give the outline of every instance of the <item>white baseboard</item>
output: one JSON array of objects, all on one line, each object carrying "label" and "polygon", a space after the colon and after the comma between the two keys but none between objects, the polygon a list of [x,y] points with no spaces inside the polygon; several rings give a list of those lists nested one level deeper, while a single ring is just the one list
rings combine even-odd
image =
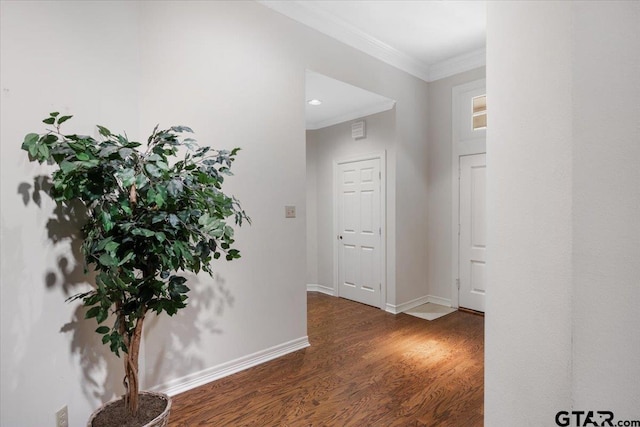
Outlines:
[{"label": "white baseboard", "polygon": [[423,304],[428,303],[432,303],[441,305],[451,307],[451,300],[435,296],[429,295],[423,296],[404,303],[398,305],[386,304],[385,311],[394,314],[398,314],[412,309]]},{"label": "white baseboard", "polygon": [[428,298],[428,302],[431,303],[440,305],[448,307],[452,307],[452,303],[451,299],[443,298],[435,296],[429,295]]},{"label": "white baseboard", "polygon": [[173,380],[153,388],[151,390],[165,393],[172,396],[182,393],[197,387],[222,378],[285,355],[310,346],[308,336],[306,336],[239,358],[201,371],[178,379]]},{"label": "white baseboard", "polygon": [[386,311],[394,314],[398,314],[402,312],[406,311],[428,302],[428,296],[423,296],[412,300],[398,305],[386,304]]},{"label": "white baseboard", "polygon": [[335,292],[334,288],[321,285],[317,284],[307,284],[307,291],[318,292],[320,292],[328,295],[335,296]]}]

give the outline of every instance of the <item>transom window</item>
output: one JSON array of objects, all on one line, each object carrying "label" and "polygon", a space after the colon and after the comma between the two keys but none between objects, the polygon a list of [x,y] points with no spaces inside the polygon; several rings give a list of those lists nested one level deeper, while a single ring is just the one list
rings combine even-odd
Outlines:
[{"label": "transom window", "polygon": [[486,98],[486,94],[472,98],[472,128],[475,132],[475,130],[486,129],[487,125],[487,113]]}]

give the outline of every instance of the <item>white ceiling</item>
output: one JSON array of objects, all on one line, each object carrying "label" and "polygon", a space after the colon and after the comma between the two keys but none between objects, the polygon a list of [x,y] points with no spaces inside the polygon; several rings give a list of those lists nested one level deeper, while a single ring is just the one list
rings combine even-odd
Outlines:
[{"label": "white ceiling", "polygon": [[343,42],[426,81],[431,81],[485,65],[486,2],[479,0],[394,0],[343,0],[339,1],[313,0],[257,0],[261,4]]},{"label": "white ceiling", "polygon": [[[395,101],[382,96],[314,72],[307,70],[306,75],[306,129],[314,130],[384,111],[390,110],[395,105]],[[321,105],[309,105],[308,101],[312,99],[318,99],[322,101]]]},{"label": "white ceiling", "polygon": [[[429,82],[485,65],[486,2],[479,0],[331,0],[256,0],[261,4],[364,52],[423,80]],[[306,105],[307,117],[307,129],[316,129],[393,108],[394,101],[316,73],[307,72],[307,100],[314,98],[321,99],[324,104],[315,107]]]}]

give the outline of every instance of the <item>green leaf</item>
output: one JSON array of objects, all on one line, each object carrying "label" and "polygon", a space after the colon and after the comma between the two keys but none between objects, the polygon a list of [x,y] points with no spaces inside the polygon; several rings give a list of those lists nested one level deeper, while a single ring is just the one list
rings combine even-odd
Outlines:
[{"label": "green leaf", "polygon": [[43,120],[43,123],[47,124],[52,125],[55,123],[55,117],[50,117],[48,118]]},{"label": "green leaf", "polygon": [[21,149],[25,150],[29,150],[31,146],[32,146],[37,143],[39,139],[39,135],[35,133],[30,133],[25,136]]},{"label": "green leaf", "polygon": [[183,284],[176,284],[175,288],[177,292],[184,293],[186,293],[190,291],[190,288],[187,286]]},{"label": "green leaf", "polygon": [[105,253],[103,253],[99,258],[99,262],[104,266],[109,267],[118,265],[118,260],[109,254]]},{"label": "green leaf", "polygon": [[60,125],[66,121],[73,117],[74,116],[68,115],[70,116],[63,116],[58,119],[58,126]]},{"label": "green leaf", "polygon": [[61,169],[63,173],[68,174],[74,170],[76,169],[77,165],[74,163],[70,162],[67,160],[63,160],[60,164],[60,169]]},{"label": "green leaf", "polygon": [[100,134],[106,137],[112,136],[110,130],[102,126],[98,125],[97,126]]},{"label": "green leaf", "polygon": [[87,319],[89,319],[97,316],[100,310],[100,308],[99,306],[95,306],[91,308],[86,312],[85,317]]},{"label": "green leaf", "polygon": [[48,159],[49,157],[49,148],[48,146],[44,144],[40,144],[38,147],[38,152],[43,159]]},{"label": "green leaf", "polygon": [[108,252],[114,252],[120,245],[119,243],[112,241],[106,244],[104,249]]},{"label": "green leaf", "polygon": [[85,151],[87,147],[83,140],[80,142],[70,142],[68,143],[69,147],[73,149],[76,152],[83,152]]},{"label": "green leaf", "polygon": [[133,252],[128,252],[125,256],[118,264],[118,266],[122,266],[123,265],[135,257],[135,253]]},{"label": "green leaf", "polygon": [[137,228],[132,230],[131,234],[136,235],[147,237],[151,237],[155,235],[155,232],[151,230],[144,228]]},{"label": "green leaf", "polygon": [[78,164],[88,169],[94,168],[100,164],[100,161],[97,159],[91,159],[87,161],[79,161]]},{"label": "green leaf", "polygon": [[129,204],[129,201],[127,200],[123,200],[121,203],[121,208],[127,215],[131,215],[133,211]]},{"label": "green leaf", "polygon": [[137,175],[135,180],[136,188],[139,190],[143,188],[147,185],[149,181],[145,174],[140,174],[138,175]]},{"label": "green leaf", "polygon": [[163,222],[167,217],[167,213],[165,212],[159,212],[159,213],[153,215],[151,222],[154,224],[158,223],[159,222]]},{"label": "green leaf", "polygon": [[100,214],[100,219],[104,228],[106,232],[108,232],[112,230],[114,226],[114,222],[112,220],[110,213],[106,211],[101,211]]},{"label": "green leaf", "polygon": [[58,141],[58,137],[54,134],[50,133],[43,137],[41,142],[48,145],[51,145]]},{"label": "green leaf", "polygon": [[155,196],[155,200],[154,200],[158,207],[158,208],[162,208],[166,203],[167,197],[167,191],[166,187],[162,187],[158,186],[157,191]]},{"label": "green leaf", "polygon": [[198,218],[198,224],[204,227],[205,226],[211,222],[212,218],[210,218],[210,216],[208,212],[206,212]]},{"label": "green leaf", "polygon": [[127,168],[117,172],[116,174],[122,181],[122,185],[127,188],[131,187],[135,181],[135,173],[133,169],[131,169]]},{"label": "green leaf", "polygon": [[81,161],[87,161],[91,158],[90,157],[87,153],[83,152],[79,152],[81,153],[77,153],[76,157]]},{"label": "green leaf", "polygon": [[119,147],[115,145],[110,144],[102,147],[98,154],[99,154],[100,157],[109,157],[113,154],[117,152],[119,149]]},{"label": "green leaf", "polygon": [[105,309],[101,307],[96,317],[96,322],[97,320],[98,324],[102,323],[103,321],[107,319],[108,315],[108,310]]},{"label": "green leaf", "polygon": [[184,186],[182,181],[176,178],[177,179],[172,179],[167,186],[167,190],[169,194],[173,197],[177,197],[179,194],[183,192]]},{"label": "green leaf", "polygon": [[31,145],[28,148],[29,154],[33,157],[35,157],[38,152],[39,146],[40,145],[36,143]]},{"label": "green leaf", "polygon": [[119,154],[122,159],[125,160],[132,154],[134,150],[130,148],[125,147],[120,149],[119,150]]},{"label": "green leaf", "polygon": [[128,141],[124,138],[120,138],[120,136],[119,135],[119,139],[126,147],[131,148],[135,148],[141,146],[142,144],[138,142],[132,141]]},{"label": "green leaf", "polygon": [[50,115],[52,117],[56,117],[61,113],[57,112],[51,112]]},{"label": "green leaf", "polygon": [[[108,238],[99,241],[97,245],[97,250],[101,251],[105,249],[106,245],[113,241],[113,238],[111,237],[106,237]],[[102,275],[99,277],[103,278]]]},{"label": "green leaf", "polygon": [[150,163],[145,165],[145,168],[149,174],[157,178],[161,177],[162,175],[158,167],[153,164]]},{"label": "green leaf", "polygon": [[155,188],[154,187],[150,187],[146,194],[146,199],[148,204],[151,204],[155,202],[156,194]]},{"label": "green leaf", "polygon": [[189,133],[193,133],[193,130],[190,128],[186,126],[174,126],[169,129],[172,131],[178,133],[188,132]]},{"label": "green leaf", "polygon": [[157,168],[163,171],[168,171],[169,169],[169,167],[167,163],[163,161],[157,161],[156,164]]},{"label": "green leaf", "polygon": [[110,332],[110,328],[106,326],[99,326],[95,331],[96,333],[101,334],[106,334]]}]

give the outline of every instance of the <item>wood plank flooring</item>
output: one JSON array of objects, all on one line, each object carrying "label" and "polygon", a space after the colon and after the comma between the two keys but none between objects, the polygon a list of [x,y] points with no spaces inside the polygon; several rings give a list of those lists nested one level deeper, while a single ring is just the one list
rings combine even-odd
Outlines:
[{"label": "wood plank flooring", "polygon": [[310,291],[308,295],[308,331],[311,347],[299,351],[178,395],[173,400],[170,427],[203,426],[314,426],[365,426],[396,427],[419,426],[483,426],[484,318],[470,313],[456,312],[431,322],[404,314],[393,315],[372,307]]}]

